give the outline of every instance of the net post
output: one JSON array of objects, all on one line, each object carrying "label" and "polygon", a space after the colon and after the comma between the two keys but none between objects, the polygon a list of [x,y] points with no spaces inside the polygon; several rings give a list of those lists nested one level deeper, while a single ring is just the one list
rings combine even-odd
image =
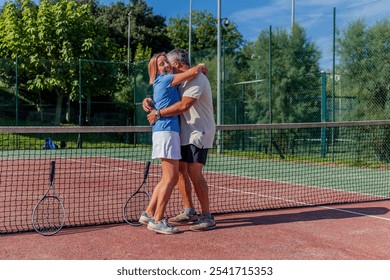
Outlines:
[{"label": "net post", "polygon": [[[272,107],[272,90],[273,92],[272,83],[272,35],[272,25],[270,25],[269,28],[269,124],[273,124]],[[272,148],[273,136],[272,129],[270,130],[269,139],[269,156],[272,157],[273,150]]]},{"label": "net post", "polygon": [[[15,118],[15,123],[17,127],[19,124],[19,85],[19,81],[18,77],[19,73],[18,72],[19,64],[18,59],[18,55],[16,55],[15,62],[15,113],[16,117]],[[18,142],[19,138],[17,133],[15,136],[15,142],[17,148],[18,146]]]},{"label": "net post", "polygon": [[[82,124],[82,86],[81,84],[82,80],[81,71],[82,63],[82,59],[79,59],[79,126],[83,125]],[[79,132],[77,142],[77,146],[78,148],[82,148],[82,134],[80,133]]]}]

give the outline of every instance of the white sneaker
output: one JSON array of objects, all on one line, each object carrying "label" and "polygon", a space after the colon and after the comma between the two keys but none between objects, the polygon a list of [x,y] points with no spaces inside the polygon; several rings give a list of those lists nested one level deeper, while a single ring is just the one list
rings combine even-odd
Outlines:
[{"label": "white sneaker", "polygon": [[163,219],[157,222],[154,221],[154,219],[151,219],[148,224],[147,228],[158,233],[165,234],[175,234],[179,232],[179,231],[176,227],[172,227],[165,219]]}]

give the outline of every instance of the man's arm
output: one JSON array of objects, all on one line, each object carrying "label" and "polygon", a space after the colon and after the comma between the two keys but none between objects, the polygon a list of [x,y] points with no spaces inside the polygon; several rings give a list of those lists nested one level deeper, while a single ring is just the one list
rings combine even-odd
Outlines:
[{"label": "man's arm", "polygon": [[[183,96],[181,101],[177,102],[174,104],[166,108],[159,110],[159,113],[160,117],[167,117],[179,115],[189,110],[191,106],[192,106],[196,103],[197,99],[189,97]],[[153,109],[147,116],[147,118],[150,124],[154,124],[157,120],[158,119],[158,115],[156,115],[156,110]]]}]

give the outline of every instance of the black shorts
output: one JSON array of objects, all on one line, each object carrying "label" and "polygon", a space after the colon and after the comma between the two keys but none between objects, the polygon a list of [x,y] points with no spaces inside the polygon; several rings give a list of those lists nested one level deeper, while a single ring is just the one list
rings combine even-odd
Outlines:
[{"label": "black shorts", "polygon": [[182,159],[179,161],[190,163],[200,163],[204,165],[206,164],[208,149],[201,149],[191,144],[185,146],[181,146],[181,155]]}]

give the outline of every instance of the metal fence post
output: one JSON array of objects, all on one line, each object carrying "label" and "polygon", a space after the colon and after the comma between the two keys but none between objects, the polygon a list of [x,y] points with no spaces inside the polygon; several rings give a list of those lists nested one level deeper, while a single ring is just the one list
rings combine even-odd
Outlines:
[{"label": "metal fence post", "polygon": [[[321,92],[321,122],[326,122],[327,120],[327,115],[326,113],[327,109],[327,105],[326,86],[326,72],[322,72],[321,75],[321,85],[322,83]],[[324,158],[326,154],[326,128],[322,126],[321,131],[321,157]]]}]

